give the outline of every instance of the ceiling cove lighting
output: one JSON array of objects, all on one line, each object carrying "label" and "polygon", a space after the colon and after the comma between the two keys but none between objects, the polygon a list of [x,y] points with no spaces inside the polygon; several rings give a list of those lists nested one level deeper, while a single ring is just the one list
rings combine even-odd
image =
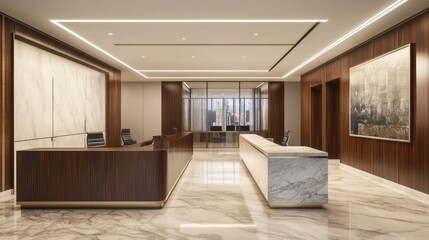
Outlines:
[{"label": "ceiling cove lighting", "polygon": [[156,73],[164,73],[162,72],[173,73],[178,72],[178,73],[182,72],[186,73],[197,72],[269,72],[269,70],[137,70],[141,72]]},{"label": "ceiling cove lighting", "polygon": [[67,32],[71,34],[89,45],[106,55],[113,59],[124,66],[142,76],[145,78],[147,78],[147,76],[140,72],[135,69],[126,63],[122,61],[106,51],[102,49],[96,45],[78,34],[54,20],[49,20],[53,23]]},{"label": "ceiling cove lighting", "polygon": [[341,43],[354,35],[373,23],[387,14],[397,8],[409,0],[397,0],[392,4],[387,7],[354,29],[343,36],[325,48],[308,59],[284,75],[283,78],[285,78],[291,75],[309,63],[313,61],[322,55]]},{"label": "ceiling cove lighting", "polygon": [[[194,20],[188,19],[189,20],[183,19],[163,19],[153,20],[149,19],[137,20],[67,20],[53,19],[49,21],[62,29],[106,55],[124,66],[129,69],[145,78],[158,79],[162,79],[162,77],[149,77],[140,72],[121,60],[99,47],[82,36],[73,31],[60,23],[307,23],[322,22],[326,22],[329,20],[323,19],[269,19],[263,20],[245,19],[239,20],[241,19],[204,19],[200,20],[192,19]],[[213,77],[219,79],[264,79],[281,79],[281,77]],[[203,78],[197,77],[190,77],[190,79],[201,79]],[[174,77],[165,77],[166,80],[170,78],[174,79]],[[179,80],[182,77],[178,77]]]},{"label": "ceiling cove lighting", "polygon": [[57,20],[49,20],[51,21],[67,23],[306,23],[323,22],[327,22],[327,19],[258,19],[199,19],[139,19],[131,20],[133,19],[125,20],[113,20],[115,19],[107,20],[90,20],[92,19],[84,20],[61,20],[55,19]]}]

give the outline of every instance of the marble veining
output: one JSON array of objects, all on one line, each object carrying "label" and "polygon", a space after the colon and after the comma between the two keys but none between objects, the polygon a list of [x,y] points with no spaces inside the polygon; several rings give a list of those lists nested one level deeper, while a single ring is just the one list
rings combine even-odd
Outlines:
[{"label": "marble veining", "polygon": [[324,209],[270,209],[261,193],[240,158],[237,149],[221,149],[217,150],[203,149],[196,149],[192,160],[169,200],[164,208],[155,210],[139,209],[47,209],[23,210],[14,207],[14,198],[6,198],[0,201],[0,239],[214,239],[382,239],[400,239],[427,240],[429,235],[429,205],[414,200],[405,193],[400,193],[384,187],[373,181],[365,180],[354,174],[340,169],[338,161],[329,161],[329,202],[324,205]]},{"label": "marble veining", "polygon": [[78,135],[65,136],[59,137],[55,137],[53,140],[53,147],[56,148],[64,148],[71,147],[76,148],[76,147],[80,148],[84,148],[86,143],[85,144],[86,138],[86,134],[80,134]]},{"label": "marble veining", "polygon": [[14,44],[14,127],[14,137],[15,141],[25,140],[48,137],[52,136],[52,54],[15,39]]},{"label": "marble veining", "polygon": [[[242,134],[239,141],[240,147],[240,156],[269,204],[297,204],[306,203],[316,205],[320,205],[328,202],[328,175],[327,158],[326,153],[318,150],[306,147],[292,147],[292,150],[287,147],[281,147],[257,135],[246,134]],[[277,154],[271,155],[272,150],[277,150]]]},{"label": "marble veining", "polygon": [[328,200],[328,168],[327,159],[313,158],[297,159],[290,159],[289,161],[285,161],[282,159],[269,159],[268,176],[269,182],[268,191],[269,195],[267,200],[271,203],[281,202],[300,203],[326,203]]},{"label": "marble veining", "polygon": [[92,132],[105,131],[105,115],[106,83],[106,78],[105,74],[88,68],[88,78],[86,82],[86,108],[85,106],[86,114],[86,132]]},{"label": "marble veining", "polygon": [[86,81],[88,77],[87,67],[81,65],[68,60],[59,56],[53,55],[54,69],[54,89],[53,93],[54,103],[54,112],[53,116],[54,128],[54,136],[58,136],[65,135],[83,133],[85,132],[85,116],[86,94]]}]

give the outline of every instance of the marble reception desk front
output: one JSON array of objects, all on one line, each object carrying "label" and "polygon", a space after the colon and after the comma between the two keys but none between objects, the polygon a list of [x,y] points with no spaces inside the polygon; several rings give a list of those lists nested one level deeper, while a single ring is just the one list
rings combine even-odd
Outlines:
[{"label": "marble reception desk front", "polygon": [[280,146],[267,140],[260,136],[252,134],[241,134],[239,142],[240,146],[240,156],[271,208],[280,207],[320,207],[328,201],[328,153],[308,147],[300,146],[292,146],[288,147]]}]

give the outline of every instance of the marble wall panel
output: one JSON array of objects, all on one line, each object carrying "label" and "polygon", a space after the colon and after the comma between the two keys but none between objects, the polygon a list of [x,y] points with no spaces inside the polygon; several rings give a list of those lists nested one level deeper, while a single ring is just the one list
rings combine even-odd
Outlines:
[{"label": "marble wall panel", "polygon": [[73,62],[61,57],[55,55],[53,56],[54,70],[54,83],[53,92],[54,98],[53,102],[54,108],[54,112],[53,116],[54,122],[54,136],[66,135],[84,133],[85,131],[85,116],[86,94],[86,82],[88,74],[87,68],[79,64]]},{"label": "marble wall panel", "polygon": [[106,105],[105,101],[106,99],[106,76],[105,74],[88,68],[88,77],[86,83],[86,131],[89,132],[105,131],[105,127],[106,117],[105,119]]},{"label": "marble wall panel", "polygon": [[86,134],[81,134],[77,135],[65,136],[59,137],[55,137],[53,141],[53,147],[56,148],[84,148],[86,144]]},{"label": "marble wall panel", "polygon": [[14,140],[17,141],[38,138],[50,137],[52,133],[52,54],[15,39],[14,44],[14,134]]}]

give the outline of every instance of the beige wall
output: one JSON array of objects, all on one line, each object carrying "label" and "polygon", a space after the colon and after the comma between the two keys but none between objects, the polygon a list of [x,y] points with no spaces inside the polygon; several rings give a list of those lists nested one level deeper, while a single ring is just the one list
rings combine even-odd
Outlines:
[{"label": "beige wall", "polygon": [[137,82],[122,82],[121,85],[121,128],[130,128],[132,137],[139,142],[143,141],[143,83]]},{"label": "beige wall", "polygon": [[143,132],[145,140],[150,140],[155,135],[161,135],[161,82],[148,82],[144,83],[143,94],[143,107],[144,111],[143,122],[144,126],[143,127],[144,131]]},{"label": "beige wall", "polygon": [[122,128],[130,128],[132,137],[139,142],[152,139],[152,135],[160,135],[161,131],[161,82],[123,82],[121,88],[121,122]]},{"label": "beige wall", "polygon": [[301,136],[300,128],[301,130],[300,121],[300,82],[285,82],[284,87],[285,87],[284,92],[284,105],[285,109],[284,114],[284,126],[285,130],[290,129],[290,138],[289,145],[294,146],[300,146],[300,134]]}]

